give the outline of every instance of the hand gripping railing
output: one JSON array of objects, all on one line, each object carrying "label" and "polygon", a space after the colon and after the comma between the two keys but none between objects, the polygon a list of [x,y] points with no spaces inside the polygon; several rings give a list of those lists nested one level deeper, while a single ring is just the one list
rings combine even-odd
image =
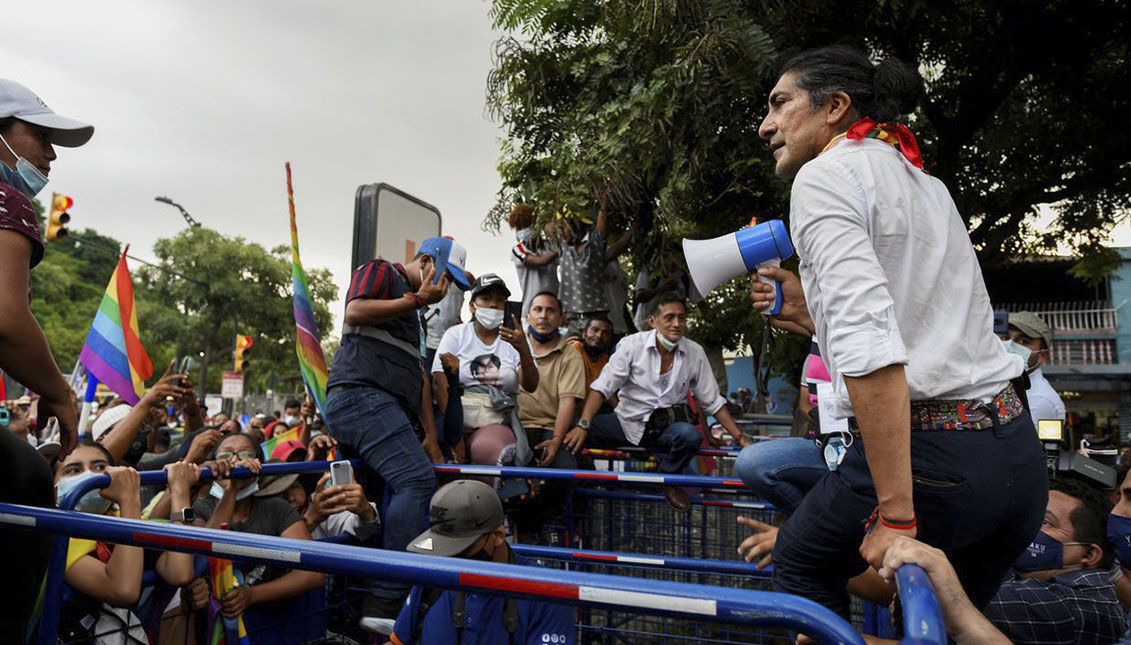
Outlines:
[{"label": "hand gripping railing", "polygon": [[[45,584],[45,599],[61,599],[63,595],[68,536],[65,532],[54,535]],[[320,461],[263,465],[258,476],[321,472],[329,469],[331,462]],[[39,640],[40,645],[54,645],[61,608],[60,602],[43,602]],[[102,474],[83,481],[59,501],[59,508],[68,511],[73,510],[81,497],[91,490],[107,487],[110,483],[110,475]],[[167,484],[167,471],[161,470],[139,472],[141,485]],[[237,467],[228,474],[229,478],[245,478],[257,476],[245,467]],[[210,468],[202,468],[199,482],[210,482],[214,476]],[[355,471],[359,466],[359,462],[352,461]]]},{"label": "hand gripping railing", "polygon": [[0,503],[0,525],[63,534],[115,543],[240,559],[323,572],[375,578],[413,584],[585,606],[595,608],[665,615],[689,620],[726,622],[760,627],[782,627],[810,635],[823,643],[863,645],[864,641],[848,623],[829,610],[809,600],[783,594],[595,574],[440,557],[192,527]]}]

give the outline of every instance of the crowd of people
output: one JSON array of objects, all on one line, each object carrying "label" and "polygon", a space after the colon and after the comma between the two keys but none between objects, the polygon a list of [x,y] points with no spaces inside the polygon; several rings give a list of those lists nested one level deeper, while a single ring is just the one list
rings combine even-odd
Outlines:
[{"label": "crowd of people", "polygon": [[[784,66],[758,134],[768,140],[779,176],[792,182],[791,235],[801,260],[799,276],[779,267],[758,270],[781,284],[782,309],[771,324],[812,339],[801,398],[810,419],[809,436],[751,442],[734,418],[751,410],[749,390],[725,396],[720,347],[704,347],[687,336],[689,306],[707,307],[673,251],[640,271],[632,289],[617,259],[638,231],[625,221],[618,236],[606,212],[543,221],[536,205],[517,204],[510,214],[517,282],[489,273],[472,276],[466,249],[448,236],[425,239],[407,264],[376,259],[354,269],[346,295],[341,344],[331,367],[324,410],[295,398],[279,413],[237,418],[203,409],[189,375],[167,370],[134,406],[114,398],[81,424],[71,386],[60,374],[29,308],[28,272],[44,254],[30,201],[46,181],[56,145],[79,146],[91,138],[93,127],[58,116],[22,85],[0,80],[0,294],[6,306],[0,336],[0,367],[37,395],[4,403],[7,432],[0,432],[0,500],[50,507],[90,476],[109,474],[110,485],[82,496],[76,511],[307,540],[336,536],[389,550],[525,565],[508,544],[554,520],[572,491],[568,482],[489,478],[459,479],[439,487],[433,463],[591,469],[583,450],[637,446],[655,456],[658,472],[695,474],[698,451],[719,441],[714,424],[741,449],[735,469],[751,491],[772,502],[786,519],[779,527],[741,518],[752,534],[736,548],[752,567],[773,563],[773,588],[815,600],[848,618],[850,595],[888,604],[894,570],[904,563],[922,564],[939,594],[950,636],[957,642],[1106,643],[1125,637],[1131,592],[1122,564],[1131,564],[1131,474],[1112,497],[1076,480],[1050,480],[1033,420],[1063,418],[1064,408],[1039,371],[1051,344],[1051,330],[1034,314],[1015,315],[1003,338],[995,337],[989,298],[968,236],[945,185],[925,173],[914,137],[894,120],[912,109],[923,90],[917,72],[892,59],[876,65],[857,50],[836,45],[803,53]],[[188,555],[71,539],[65,577],[75,595],[64,610],[60,634],[78,642],[112,626],[136,642],[200,642],[199,624],[242,615],[253,629],[289,615],[327,582],[321,573],[261,566],[240,571],[238,585],[222,594]],[[485,597],[371,579],[360,608],[361,624],[398,643],[573,643],[574,611],[559,605]],[[33,587],[43,576],[48,548],[43,534],[6,531],[12,571],[27,587],[4,613],[2,640],[17,643],[38,611]],[[361,463],[352,483],[335,485],[323,474],[258,476],[264,464],[330,458]],[[751,277],[753,309],[767,311],[776,291]],[[664,499],[679,512],[692,505],[684,487],[664,486]],[[164,469],[168,484],[142,487],[137,471]],[[161,583],[143,594],[142,570],[154,570]],[[43,435],[47,418],[58,428],[54,438]],[[243,466],[253,477],[228,477]]]}]

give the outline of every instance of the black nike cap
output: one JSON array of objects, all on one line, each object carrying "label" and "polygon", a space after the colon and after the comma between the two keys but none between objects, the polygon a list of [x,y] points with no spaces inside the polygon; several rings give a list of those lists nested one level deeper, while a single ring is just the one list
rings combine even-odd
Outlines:
[{"label": "black nike cap", "polygon": [[429,528],[411,541],[407,548],[410,552],[444,556],[458,556],[470,547],[476,540],[504,523],[504,513],[502,504],[494,488],[478,480],[458,480],[442,486],[432,497],[429,510]]}]

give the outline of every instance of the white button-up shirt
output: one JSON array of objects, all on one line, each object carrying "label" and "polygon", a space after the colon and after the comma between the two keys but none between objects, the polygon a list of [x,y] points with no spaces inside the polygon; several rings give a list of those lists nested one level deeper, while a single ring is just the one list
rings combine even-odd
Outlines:
[{"label": "white button-up shirt", "polygon": [[1040,420],[1059,420],[1064,421],[1066,417],[1066,409],[1060,397],[1044,376],[1041,368],[1037,368],[1029,374],[1031,385],[1027,393],[1027,397],[1034,426]]},{"label": "white button-up shirt", "polygon": [[992,331],[992,309],[980,268],[966,229],[944,183],[911,165],[892,145],[873,139],[841,140],[801,168],[791,189],[791,235],[801,261],[800,273],[821,351],[833,380],[838,418],[853,415],[843,376],[860,377],[892,364],[904,364],[911,400],[953,399],[989,401],[1024,370],[1023,360],[1008,353]]},{"label": "white button-up shirt", "polygon": [[673,364],[666,377],[666,385],[661,384],[661,357],[656,344],[656,330],[626,335],[617,345],[616,350],[599,376],[591,385],[591,389],[601,392],[607,399],[617,393],[619,401],[615,410],[626,438],[634,445],[640,445],[648,418],[655,410],[686,403],[689,391],[699,400],[707,414],[714,414],[725,405],[704,350],[700,345],[686,338],[680,340],[674,350]]}]

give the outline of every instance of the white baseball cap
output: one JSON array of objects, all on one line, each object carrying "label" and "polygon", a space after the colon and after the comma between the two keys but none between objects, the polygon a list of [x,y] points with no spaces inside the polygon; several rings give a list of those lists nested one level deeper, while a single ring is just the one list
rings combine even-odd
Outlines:
[{"label": "white baseball cap", "polygon": [[93,423],[91,427],[91,433],[92,437],[96,442],[103,435],[110,430],[119,422],[132,412],[133,407],[127,404],[121,404],[103,411]]},{"label": "white baseball cap", "polygon": [[52,130],[51,143],[63,147],[79,147],[89,141],[93,134],[94,126],[59,115],[49,108],[44,101],[26,87],[12,80],[0,79],[0,118],[16,117],[20,120]]}]

